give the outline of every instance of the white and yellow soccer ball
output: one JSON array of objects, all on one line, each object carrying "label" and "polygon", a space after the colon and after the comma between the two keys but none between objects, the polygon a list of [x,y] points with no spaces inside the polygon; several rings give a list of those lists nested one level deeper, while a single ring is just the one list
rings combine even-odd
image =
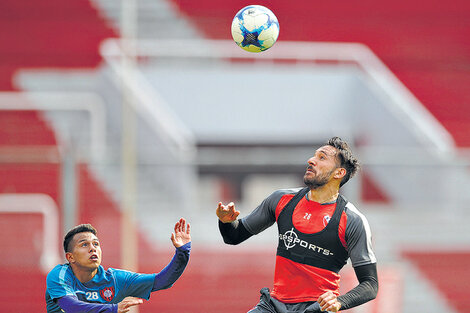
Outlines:
[{"label": "white and yellow soccer ball", "polygon": [[238,12],[235,16],[232,23],[231,30],[232,36],[237,45],[243,49],[250,52],[261,52],[266,50],[273,46],[279,35],[279,23],[272,11],[265,7],[260,5],[251,5],[245,7]]}]

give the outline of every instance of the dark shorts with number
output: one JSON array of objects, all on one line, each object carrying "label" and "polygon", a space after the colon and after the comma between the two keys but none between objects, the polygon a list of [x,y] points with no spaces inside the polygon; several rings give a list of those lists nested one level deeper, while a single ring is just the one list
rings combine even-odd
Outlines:
[{"label": "dark shorts with number", "polygon": [[271,297],[268,288],[262,288],[260,291],[260,302],[252,309],[247,313],[317,313],[321,312],[319,304],[316,302],[285,303],[283,303]]}]

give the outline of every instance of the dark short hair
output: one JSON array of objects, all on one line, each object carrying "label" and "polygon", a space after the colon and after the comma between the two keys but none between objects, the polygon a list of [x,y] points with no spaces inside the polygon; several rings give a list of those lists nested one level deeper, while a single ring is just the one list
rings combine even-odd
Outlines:
[{"label": "dark short hair", "polygon": [[79,225],[78,225],[73,228],[65,235],[63,245],[65,253],[70,252],[70,243],[72,240],[75,234],[81,233],[84,232],[90,232],[96,236],[97,234],[97,230],[90,224],[81,224]]},{"label": "dark short hair", "polygon": [[337,158],[339,162],[340,167],[345,168],[346,174],[341,181],[340,187],[344,185],[357,171],[360,167],[359,162],[352,153],[352,152],[348,144],[344,140],[339,137],[333,137],[328,140],[326,144],[334,147],[338,151]]}]

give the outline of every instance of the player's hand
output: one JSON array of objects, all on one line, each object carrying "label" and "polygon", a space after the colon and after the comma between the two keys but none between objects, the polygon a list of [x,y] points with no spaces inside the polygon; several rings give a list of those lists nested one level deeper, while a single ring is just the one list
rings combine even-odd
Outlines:
[{"label": "player's hand", "polygon": [[191,241],[190,230],[190,225],[188,222],[186,226],[186,222],[184,218],[181,218],[175,225],[174,229],[174,233],[171,234],[171,240],[173,244],[176,248],[180,247]]},{"label": "player's hand", "polygon": [[125,313],[130,311],[130,307],[137,305],[139,305],[143,303],[143,300],[139,298],[133,297],[127,297],[122,300],[122,301],[118,303],[118,308],[117,313]]},{"label": "player's hand", "polygon": [[336,312],[340,310],[341,306],[340,302],[337,300],[337,296],[330,291],[328,291],[320,296],[317,300],[317,301],[320,305],[321,309],[321,311]]},{"label": "player's hand", "polygon": [[240,212],[235,209],[235,206],[233,202],[231,202],[226,206],[219,202],[216,210],[216,214],[221,222],[226,223],[230,223],[236,220]]}]

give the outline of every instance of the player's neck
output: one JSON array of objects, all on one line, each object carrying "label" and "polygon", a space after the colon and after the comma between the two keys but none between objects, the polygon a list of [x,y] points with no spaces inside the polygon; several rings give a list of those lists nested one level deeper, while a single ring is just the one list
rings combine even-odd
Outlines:
[{"label": "player's neck", "polygon": [[99,269],[92,270],[80,268],[76,266],[72,266],[72,270],[74,274],[81,283],[86,283],[92,280],[93,278],[96,274],[98,270]]},{"label": "player's neck", "polygon": [[310,189],[310,190],[307,195],[308,199],[319,203],[328,203],[336,201],[339,195],[339,190],[337,187],[325,185],[326,186],[318,187],[320,188]]}]

